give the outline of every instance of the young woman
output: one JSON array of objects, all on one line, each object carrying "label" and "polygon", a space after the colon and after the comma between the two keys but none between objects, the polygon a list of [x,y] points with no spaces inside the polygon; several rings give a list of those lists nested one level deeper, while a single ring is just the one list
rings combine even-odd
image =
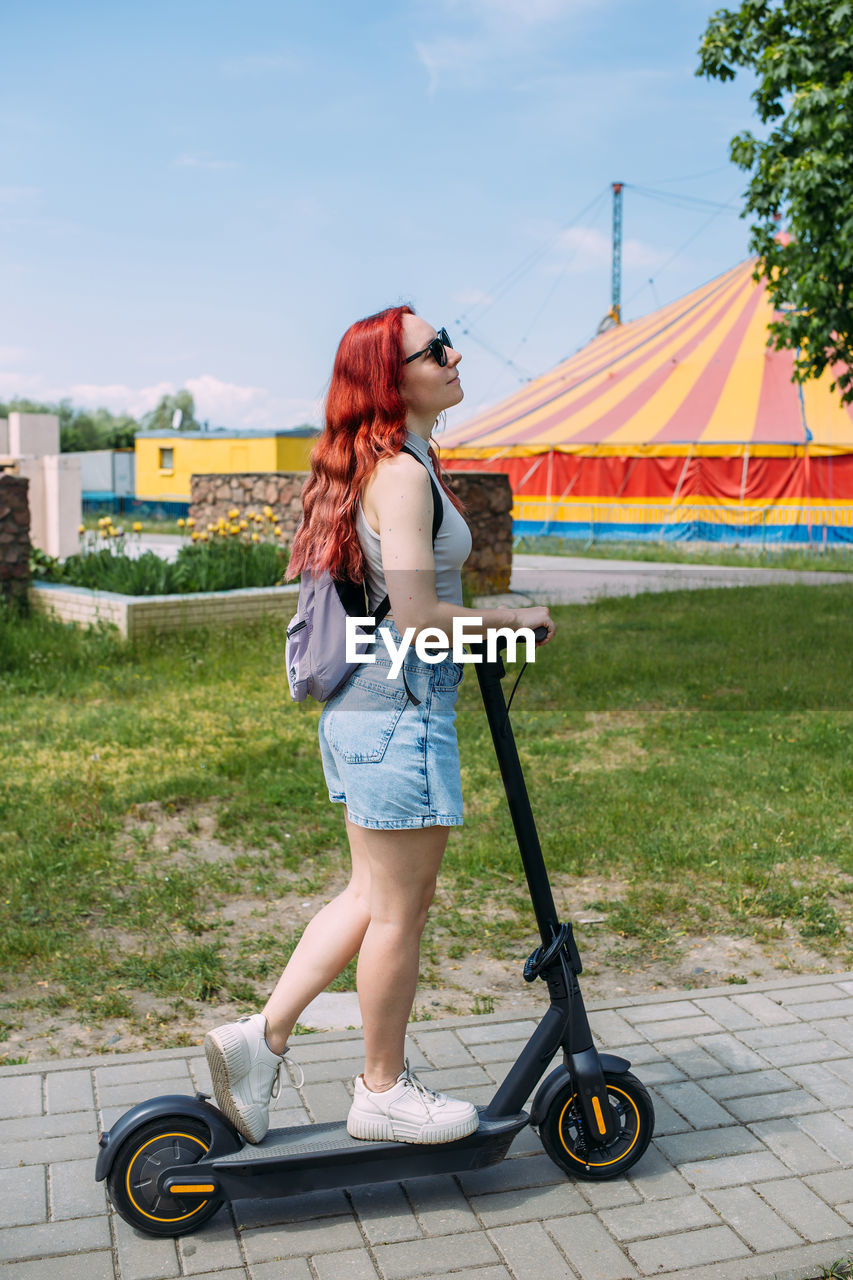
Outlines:
[{"label": "young woman", "polygon": [[[248,1141],[259,1142],[268,1130],[269,1108],[291,1032],[304,1008],[358,955],[357,988],[364,1030],[365,1067],[357,1078],[346,1128],[354,1138],[431,1143],[455,1140],[475,1130],[479,1119],[473,1105],[427,1089],[408,1068],[403,1047],[418,977],[420,941],[450,829],[462,823],[462,800],[454,705],[463,669],[449,658],[432,666],[421,661],[410,646],[402,672],[392,680],[386,645],[375,644],[376,662],[359,668],[325,706],[320,722],[321,755],[331,801],[343,803],[352,863],[352,880],[309,924],[263,1011],[208,1033],[204,1041],[217,1103]],[[437,331],[403,305],[354,323],[339,344],[327,400],[325,428],[312,455],[312,471],[303,493],[304,518],[294,541],[289,573],[294,576],[304,568],[366,579],[371,611],[388,594],[392,608],[385,622],[399,646],[401,632],[438,627],[450,637],[455,617],[482,617],[483,627],[546,627],[549,641],[555,628],[546,608],[476,610],[463,607],[460,570],[471,549],[471,538],[458,504],[444,482],[429,442],[437,416],[463,399],[458,369],[461,358],[444,330]],[[440,484],[443,508],[441,525],[433,547],[433,496],[428,467]]]}]

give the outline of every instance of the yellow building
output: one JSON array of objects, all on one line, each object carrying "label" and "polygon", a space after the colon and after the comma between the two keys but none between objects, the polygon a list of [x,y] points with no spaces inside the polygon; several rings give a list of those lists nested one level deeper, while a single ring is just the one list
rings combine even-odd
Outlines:
[{"label": "yellow building", "polygon": [[306,427],[279,431],[183,431],[167,430],[138,432],[135,439],[136,497],[141,500],[167,502],[190,502],[191,478],[192,474],[304,471],[309,468],[309,455],[317,436]]}]

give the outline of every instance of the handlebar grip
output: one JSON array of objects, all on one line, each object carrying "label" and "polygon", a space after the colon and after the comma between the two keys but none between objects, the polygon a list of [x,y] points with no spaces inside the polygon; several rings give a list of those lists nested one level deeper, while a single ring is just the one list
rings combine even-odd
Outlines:
[{"label": "handlebar grip", "polygon": [[[533,634],[537,643],[544,640],[548,632],[547,627],[543,626],[534,627]],[[497,637],[496,648],[497,654],[502,654],[508,645],[504,635]],[[479,641],[476,646],[472,644],[471,648],[481,647]]]}]

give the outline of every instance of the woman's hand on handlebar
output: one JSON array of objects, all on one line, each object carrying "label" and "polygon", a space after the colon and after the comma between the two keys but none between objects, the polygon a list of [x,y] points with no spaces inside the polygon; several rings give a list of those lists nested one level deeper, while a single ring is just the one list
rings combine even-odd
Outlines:
[{"label": "woman's hand on handlebar", "polygon": [[542,640],[537,639],[537,647],[548,642],[555,636],[555,625],[547,608],[543,606],[532,606],[516,610],[516,627],[527,627],[534,631],[538,628],[545,627],[546,633]]}]

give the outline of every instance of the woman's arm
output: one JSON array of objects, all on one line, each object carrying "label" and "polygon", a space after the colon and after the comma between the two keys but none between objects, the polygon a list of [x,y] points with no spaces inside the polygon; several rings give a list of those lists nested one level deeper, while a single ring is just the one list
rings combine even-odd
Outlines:
[{"label": "woman's arm", "polygon": [[[399,631],[414,626],[416,635],[426,628],[438,628],[451,635],[454,618],[482,618],[483,630],[499,627],[513,628],[545,626],[548,631],[543,644],[554,635],[554,625],[545,607],[473,609],[438,599],[432,542],[433,498],[429,478],[422,464],[407,454],[402,453],[378,465],[366,484],[363,497],[365,514],[372,527],[378,528],[383,566],[392,613]],[[476,631],[466,628],[469,634],[476,635]]]}]

